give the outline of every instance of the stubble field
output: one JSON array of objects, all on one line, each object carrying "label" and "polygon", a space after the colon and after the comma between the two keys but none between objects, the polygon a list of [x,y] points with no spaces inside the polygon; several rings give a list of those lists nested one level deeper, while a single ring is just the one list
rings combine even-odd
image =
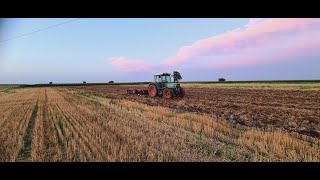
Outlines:
[{"label": "stubble field", "polygon": [[320,161],[319,130],[320,100],[318,91],[280,90],[265,90],[214,88],[193,88],[187,87],[185,98],[166,99],[132,95],[125,94],[126,86],[82,86],[84,87],[26,88],[18,89],[13,93],[0,93],[0,161],[118,161]]}]

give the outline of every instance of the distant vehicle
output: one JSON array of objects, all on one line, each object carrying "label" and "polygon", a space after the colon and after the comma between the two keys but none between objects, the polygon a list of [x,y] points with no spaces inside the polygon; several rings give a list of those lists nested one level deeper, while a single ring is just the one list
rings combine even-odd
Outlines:
[{"label": "distant vehicle", "polygon": [[218,81],[222,82],[220,81],[227,81],[223,78],[219,78]]}]

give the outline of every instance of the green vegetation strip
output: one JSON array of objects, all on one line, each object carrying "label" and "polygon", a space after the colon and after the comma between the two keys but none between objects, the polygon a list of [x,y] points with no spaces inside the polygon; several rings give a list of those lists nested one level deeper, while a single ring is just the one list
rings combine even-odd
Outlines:
[{"label": "green vegetation strip", "polygon": [[16,93],[16,91],[15,90],[19,87],[15,86],[14,87],[12,86],[6,86],[8,87],[4,86],[1,87],[1,84],[0,86],[0,93],[6,93],[7,94]]},{"label": "green vegetation strip", "polygon": [[22,85],[18,86],[21,88],[32,87],[52,87],[69,86],[90,86],[107,85],[112,85],[110,86],[115,85],[144,85],[150,83],[148,82],[132,82],[130,83],[85,83],[87,84],[79,83],[62,84],[40,84],[26,85]]},{"label": "green vegetation strip", "polygon": [[186,84],[194,83],[205,84],[225,84],[242,83],[276,83],[274,84],[281,83],[279,84],[284,83],[293,84],[302,83],[300,84],[309,83],[320,83],[320,80],[263,80],[259,81],[260,80],[256,81],[195,81],[181,82],[179,83]]},{"label": "green vegetation strip", "polygon": [[29,121],[28,126],[26,130],[25,134],[23,138],[23,147],[20,149],[18,157],[16,161],[22,161],[26,160],[31,157],[31,153],[32,135],[38,110],[38,101],[33,110],[33,112]]},{"label": "green vegetation strip", "polygon": [[[320,80],[266,80],[264,81],[184,81],[179,83],[184,84],[190,84],[194,83],[203,84],[225,84],[244,83],[268,83],[279,84],[283,83],[292,84],[296,84],[315,83],[320,83]],[[145,85],[149,83],[150,82],[126,82],[124,83],[75,83],[55,84],[36,84],[22,85],[18,86],[22,88],[29,87],[47,87],[66,86],[89,86],[108,85]]]}]

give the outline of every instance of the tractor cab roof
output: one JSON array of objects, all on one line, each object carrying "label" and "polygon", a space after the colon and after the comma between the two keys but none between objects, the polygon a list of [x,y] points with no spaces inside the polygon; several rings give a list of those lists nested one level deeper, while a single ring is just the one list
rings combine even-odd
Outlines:
[{"label": "tractor cab roof", "polygon": [[163,76],[170,76],[172,74],[168,73],[157,73],[159,74],[155,74],[155,76],[160,76],[158,75]]}]

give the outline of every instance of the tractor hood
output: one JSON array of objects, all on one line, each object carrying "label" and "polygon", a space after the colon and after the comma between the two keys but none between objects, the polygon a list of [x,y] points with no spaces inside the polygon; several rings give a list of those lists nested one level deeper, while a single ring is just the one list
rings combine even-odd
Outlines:
[{"label": "tractor hood", "polygon": [[177,86],[180,87],[180,84],[178,83],[166,83],[166,87],[171,88],[176,88]]}]

